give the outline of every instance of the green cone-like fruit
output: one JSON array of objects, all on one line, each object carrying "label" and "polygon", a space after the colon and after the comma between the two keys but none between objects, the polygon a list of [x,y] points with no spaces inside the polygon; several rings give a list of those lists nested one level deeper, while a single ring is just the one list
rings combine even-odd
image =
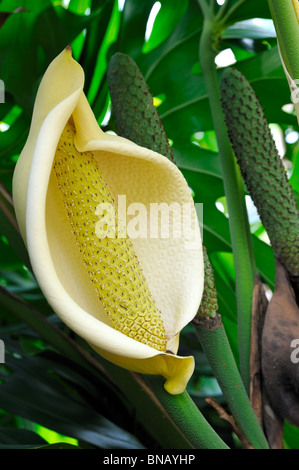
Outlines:
[{"label": "green cone-like fruit", "polygon": [[240,72],[233,68],[229,68],[224,71],[221,83],[222,104],[230,139],[245,183],[259,213],[262,222],[269,236],[273,250],[276,255],[291,275],[295,277],[299,275],[299,215],[296,203],[283,166],[270,131],[266,118],[255,93],[246,79]]},{"label": "green cone-like fruit", "polygon": [[153,98],[149,91],[148,86],[141,72],[132,58],[122,53],[115,53],[111,59],[108,68],[108,79],[113,111],[115,116],[118,132],[122,136],[130,140],[139,145],[155,151],[173,160],[173,153],[156,108],[153,103]]},{"label": "green cone-like fruit", "polygon": [[204,280],[204,287],[203,294],[200,306],[196,316],[196,318],[213,318],[216,316],[218,309],[217,294],[214,279],[214,275],[212,266],[208,257],[207,251],[205,246],[203,244],[204,268],[205,277]]}]

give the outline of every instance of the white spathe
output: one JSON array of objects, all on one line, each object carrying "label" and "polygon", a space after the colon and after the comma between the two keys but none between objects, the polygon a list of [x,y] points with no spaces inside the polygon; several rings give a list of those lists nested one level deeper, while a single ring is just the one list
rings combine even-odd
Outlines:
[{"label": "white spathe", "polygon": [[[182,174],[175,165],[162,155],[139,146],[123,138],[105,133],[99,127],[83,92],[84,73],[81,67],[72,57],[71,50],[67,47],[49,66],[40,85],[36,99],[29,136],[16,166],[13,181],[13,197],[17,219],[27,247],[35,276],[48,302],[60,318],[76,333],[83,338],[102,356],[114,363],[136,372],[160,375],[166,377],[165,388],[169,393],[175,394],[183,392],[194,369],[194,358],[177,356],[180,330],[196,316],[202,295],[204,274],[201,237],[195,209],[189,188]],[[127,207],[134,202],[141,203],[150,211],[150,203],[190,204],[193,223],[193,242],[191,246],[183,230],[180,238],[133,238],[132,243],[157,306],[160,310],[167,337],[167,352],[163,353],[126,336],[110,326],[103,307],[91,283],[75,241],[56,180],[52,171],[54,157],[61,134],[68,120],[72,122],[76,128],[75,144],[79,152],[91,150],[114,198],[125,195]],[[183,224],[183,219],[174,222]]]}]

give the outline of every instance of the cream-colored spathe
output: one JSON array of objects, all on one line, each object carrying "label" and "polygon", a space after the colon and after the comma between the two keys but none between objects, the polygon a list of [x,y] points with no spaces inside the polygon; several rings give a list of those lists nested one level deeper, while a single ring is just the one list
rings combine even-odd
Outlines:
[{"label": "cream-colored spathe", "polygon": [[[69,327],[88,342],[97,352],[109,360],[121,366],[137,372],[163,375],[166,379],[165,389],[174,394],[183,392],[194,368],[194,358],[176,356],[179,340],[179,331],[194,318],[200,304],[203,287],[203,266],[201,242],[196,214],[189,188],[180,171],[169,160],[157,153],[141,147],[123,138],[103,133],[99,127],[83,93],[84,73],[78,63],[72,58],[70,49],[66,49],[51,63],[41,83],[36,100],[29,137],[16,166],[13,181],[13,196],[17,218],[21,232],[27,245],[33,269],[39,285],[52,308]],[[160,238],[132,239],[133,245],[156,303],[161,313],[168,341],[167,350],[171,352],[163,353],[130,338],[112,328],[92,286],[74,239],[57,184],[52,172],[52,165],[59,139],[66,124],[70,119],[76,128],[75,145],[80,152],[92,150],[100,170],[116,201],[119,195],[125,195],[127,206],[135,202],[143,203],[149,210],[151,203],[168,203],[192,204],[192,215],[196,229],[196,237],[190,246],[184,237],[165,239]]]},{"label": "cream-colored spathe", "polygon": [[299,7],[298,0],[292,0],[293,5],[295,12],[298,22],[299,24]]}]

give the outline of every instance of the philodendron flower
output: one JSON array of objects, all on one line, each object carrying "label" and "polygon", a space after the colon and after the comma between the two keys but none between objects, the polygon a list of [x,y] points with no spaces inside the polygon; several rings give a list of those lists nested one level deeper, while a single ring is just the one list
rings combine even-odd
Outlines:
[{"label": "philodendron flower", "polygon": [[[163,156],[120,137],[104,132],[100,129],[83,92],[84,71],[72,57],[71,48],[66,48],[50,65],[43,78],[37,94],[29,136],[16,167],[13,180],[13,196],[18,223],[27,247],[36,278],[47,300],[59,317],[76,333],[87,341],[92,348],[105,358],[122,367],[136,372],[165,376],[165,390],[173,394],[182,393],[194,369],[194,358],[177,356],[180,330],[195,317],[201,300],[203,285],[203,271],[202,248],[196,213],[188,185],[178,168]],[[142,207],[145,220],[154,224],[154,229],[161,228],[161,217],[152,221],[151,211],[155,204],[170,208],[175,204],[188,209],[189,219],[193,228],[176,237],[156,235],[129,237],[129,223],[134,226],[134,219],[126,222],[123,215],[134,215],[134,208]],[[173,215],[170,226],[184,228],[187,221],[177,212],[169,210]],[[126,205],[120,216],[120,202]]]}]

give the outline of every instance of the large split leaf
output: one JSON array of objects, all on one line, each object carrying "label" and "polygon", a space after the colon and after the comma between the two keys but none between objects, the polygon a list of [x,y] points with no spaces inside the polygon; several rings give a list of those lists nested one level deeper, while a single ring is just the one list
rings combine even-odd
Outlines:
[{"label": "large split leaf", "polygon": [[[0,63],[1,77],[5,84],[7,92],[13,95],[15,101],[30,114],[39,81],[46,68],[56,55],[75,39],[78,34],[97,16],[101,14],[101,8],[91,15],[77,15],[60,6],[54,7],[49,0],[41,2],[32,0],[23,0],[22,5],[24,10],[17,14],[11,15],[0,30]],[[1,11],[13,11],[20,3],[16,0],[11,1],[3,0],[0,5]]]}]

